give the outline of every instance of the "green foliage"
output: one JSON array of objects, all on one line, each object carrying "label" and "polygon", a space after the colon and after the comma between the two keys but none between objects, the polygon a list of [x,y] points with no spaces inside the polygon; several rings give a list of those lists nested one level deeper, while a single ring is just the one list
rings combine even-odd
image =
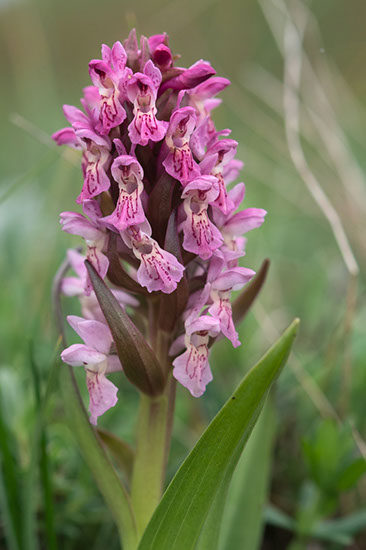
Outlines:
[{"label": "green foliage", "polygon": [[363,458],[359,458],[355,449],[354,441],[350,430],[344,427],[340,429],[334,421],[330,420],[325,420],[317,426],[314,436],[310,439],[304,439],[303,444],[304,455],[306,459],[311,477],[321,492],[331,500],[337,497],[340,492],[350,489],[356,485],[359,479],[366,471],[366,462]]},{"label": "green foliage", "polygon": [[272,449],[274,441],[276,422],[276,411],[271,393],[264,406],[261,414],[247,444],[234,473],[227,500],[223,520],[220,550],[230,550],[237,547],[243,550],[255,550],[260,547],[264,524],[264,509],[268,496],[271,464],[272,460]]},{"label": "green foliage", "polygon": [[269,389],[285,364],[298,328],[298,320],[295,320],[283,335],[269,350],[256,366],[251,370],[208,427],[179,470],[166,491],[147,528],[139,546],[139,550],[187,550],[195,547],[210,509],[215,502],[216,497],[225,493],[225,486],[229,483],[236,464],[258,417]]}]

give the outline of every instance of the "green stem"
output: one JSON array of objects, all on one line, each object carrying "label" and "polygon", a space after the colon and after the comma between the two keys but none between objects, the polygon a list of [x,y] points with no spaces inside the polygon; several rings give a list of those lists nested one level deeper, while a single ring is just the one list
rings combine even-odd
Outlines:
[{"label": "green stem", "polygon": [[167,385],[166,391],[161,396],[149,397],[141,393],[137,432],[137,445],[132,480],[131,497],[136,519],[138,537],[141,537],[153,513],[161,498],[164,484],[167,458],[169,452],[175,392],[175,382],[172,378]]}]

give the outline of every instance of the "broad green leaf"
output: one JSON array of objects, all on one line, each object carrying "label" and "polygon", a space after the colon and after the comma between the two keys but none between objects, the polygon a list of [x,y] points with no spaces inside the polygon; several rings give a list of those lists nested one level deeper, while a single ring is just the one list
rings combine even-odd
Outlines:
[{"label": "broad green leaf", "polygon": [[337,489],[341,491],[345,491],[355,486],[360,478],[365,474],[366,470],[366,462],[363,458],[359,458],[352,463],[346,468],[342,472],[338,479],[337,485]]},{"label": "broad green leaf", "polygon": [[219,548],[220,536],[222,525],[222,520],[224,512],[226,506],[227,496],[234,471],[242,451],[241,447],[238,447],[226,469],[226,474],[221,483],[220,487],[217,491],[214,501],[208,513],[198,541],[195,547],[195,550],[215,550]]},{"label": "broad green leaf", "polygon": [[267,399],[256,425],[250,437],[233,475],[226,503],[223,521],[220,549],[229,550],[236,548],[243,550],[256,550],[260,544],[264,521],[264,507],[266,503],[269,482],[271,461],[275,430],[276,412],[270,395]]},{"label": "broad green leaf", "polygon": [[72,369],[73,368],[62,364],[61,384],[62,392],[66,411],[68,415],[72,431],[76,438],[82,454],[94,477],[119,530],[124,550],[134,550],[136,546],[136,529],[134,517],[129,498],[102,446],[86,414]]},{"label": "broad green leaf", "polygon": [[190,550],[195,548],[210,509],[219,491],[223,490],[223,481],[225,477],[229,478],[228,472],[238,458],[252,430],[261,410],[266,394],[285,364],[298,328],[299,321],[295,320],[278,341],[273,345],[259,362],[245,377],[237,389],[208,427],[175,476],[167,489],[144,534],[138,550]]},{"label": "broad green leaf", "polygon": [[94,268],[90,262],[86,259],[85,264],[88,272],[97,298],[100,306],[111,331],[118,355],[123,366],[124,371],[128,379],[144,393],[151,396],[159,394],[163,392],[165,385],[165,377],[161,366],[155,354],[143,336],[131,320]]}]

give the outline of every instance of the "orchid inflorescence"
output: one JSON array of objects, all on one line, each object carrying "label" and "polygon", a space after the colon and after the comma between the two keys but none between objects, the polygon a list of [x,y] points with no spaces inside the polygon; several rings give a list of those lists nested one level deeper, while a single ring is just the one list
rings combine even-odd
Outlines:
[{"label": "orchid inflorescence", "polygon": [[[85,88],[81,103],[85,112],[65,104],[64,113],[71,126],[54,133],[53,138],[58,145],[67,145],[82,152],[83,187],[75,202],[81,205],[84,214],[64,211],[61,215],[62,230],[83,237],[86,244],[86,257],[76,250],[68,250],[68,261],[77,276],[63,278],[61,291],[68,296],[79,296],[83,317],[67,316],[68,322],[85,343],[72,345],[61,353],[62,360],[70,366],[85,366],[90,400],[91,423],[96,424],[97,418],[117,402],[117,387],[106,378],[107,374],[127,367],[115,336],[117,329],[102,307],[92,279],[97,273],[102,280],[108,280],[113,299],[130,316],[133,336],[142,333],[162,366],[164,381],[168,378],[173,365],[173,376],[196,397],[201,396],[212,377],[208,360],[210,343],[221,333],[236,347],[241,345],[232,319],[231,292],[242,288],[254,275],[253,270],[238,266],[238,259],[245,254],[245,233],[263,223],[266,212],[262,209],[250,208],[236,212],[244,198],[245,188],[243,182],[226,189],[238,176],[243,163],[236,159],[237,142],[229,138],[230,130],[216,131],[210,112],[222,102],[215,96],[230,84],[229,80],[217,76],[208,62],[200,60],[187,69],[175,66],[176,56],[172,55],[166,34],[142,37],[139,48],[134,30],[123,44],[116,42],[112,48],[102,45],[102,59],[89,62],[89,73],[93,85]],[[143,391],[150,392],[134,375],[129,367],[128,378]],[[164,383],[152,388],[151,392],[163,390]]]}]

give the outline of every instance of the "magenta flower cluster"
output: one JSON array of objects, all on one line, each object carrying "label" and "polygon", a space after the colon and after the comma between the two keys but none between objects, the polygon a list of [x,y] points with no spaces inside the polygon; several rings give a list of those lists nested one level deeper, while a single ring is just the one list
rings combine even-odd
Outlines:
[{"label": "magenta flower cluster", "polygon": [[[84,111],[65,104],[64,113],[71,126],[55,133],[52,138],[60,145],[67,145],[82,152],[83,187],[76,200],[84,213],[62,212],[61,217],[62,230],[82,237],[86,244],[86,257],[103,280],[108,280],[110,288],[121,305],[128,309],[131,319],[146,308],[156,313],[151,322],[167,335],[174,377],[196,397],[201,396],[212,377],[208,360],[210,339],[222,333],[237,347],[240,343],[232,318],[231,293],[243,287],[254,274],[253,270],[238,266],[238,259],[245,254],[245,233],[263,223],[266,211],[254,208],[237,211],[243,201],[245,189],[243,182],[229,187],[239,174],[243,162],[236,159],[237,142],[229,138],[230,130],[216,130],[211,114],[221,101],[215,97],[231,83],[217,75],[209,63],[201,60],[188,68],[177,67],[166,34],[142,38],[139,46],[133,30],[123,45],[117,41],[112,48],[102,45],[102,58],[88,63],[92,86],[85,88],[81,101]],[[62,289],[66,295],[80,297],[83,317],[69,316],[68,322],[85,343],[69,346],[62,354],[63,361],[73,366],[82,365],[86,368],[92,422],[117,402],[117,389],[105,375],[123,368],[116,354],[111,333],[99,306],[84,263],[85,257],[75,250],[69,250],[68,257],[76,276],[64,278]]]}]

